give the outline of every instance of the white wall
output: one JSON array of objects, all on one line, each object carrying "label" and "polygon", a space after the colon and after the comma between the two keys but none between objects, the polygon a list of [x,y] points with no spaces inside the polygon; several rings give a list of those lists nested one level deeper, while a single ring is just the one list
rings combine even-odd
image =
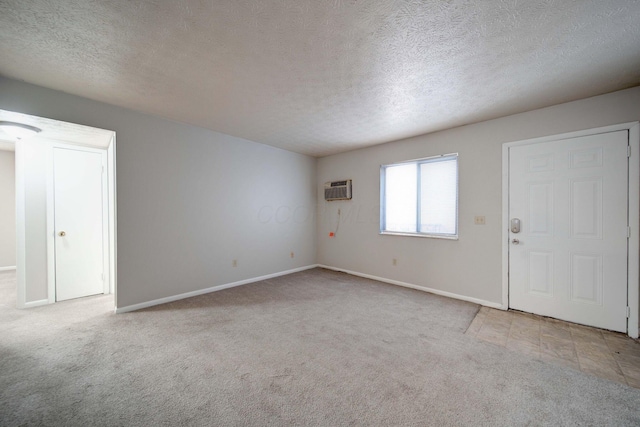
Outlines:
[{"label": "white wall", "polygon": [[[47,206],[47,174],[48,142],[37,137],[31,139],[16,142],[16,178],[19,182],[17,202],[19,212],[24,212],[24,223],[19,231],[20,235],[19,240],[24,242],[24,279],[28,285],[18,296],[18,305],[33,303],[39,304],[48,299],[47,274],[47,242],[46,238],[47,226],[46,210]],[[22,279],[18,273],[18,280]]]},{"label": "white wall", "polygon": [[[196,127],[170,121],[0,77],[0,109],[46,117],[115,131],[117,136],[116,168],[117,190],[117,281],[116,306],[122,307],[314,264],[316,257],[315,209],[316,185],[316,159]],[[238,259],[238,267],[232,267],[232,259]],[[289,258],[293,250],[295,258]]]},{"label": "white wall", "polygon": [[[324,202],[322,191],[318,191],[318,263],[325,265],[434,289],[497,304],[501,304],[502,278],[501,242],[502,236],[501,219],[501,147],[502,143],[640,120],[640,86],[631,89],[417,137],[323,158],[318,160],[318,190],[322,189],[322,183],[339,179],[353,178],[353,200],[341,202]],[[459,241],[426,238],[379,235],[379,168],[381,164],[448,153],[459,152]],[[327,234],[335,227],[338,209],[342,210],[343,217],[338,234],[332,239]],[[486,225],[474,225],[474,215],[486,215]],[[397,266],[392,265],[392,258],[397,258]]]},{"label": "white wall", "polygon": [[0,269],[4,267],[14,267],[16,264],[16,235],[15,212],[15,156],[13,151],[0,151]]}]

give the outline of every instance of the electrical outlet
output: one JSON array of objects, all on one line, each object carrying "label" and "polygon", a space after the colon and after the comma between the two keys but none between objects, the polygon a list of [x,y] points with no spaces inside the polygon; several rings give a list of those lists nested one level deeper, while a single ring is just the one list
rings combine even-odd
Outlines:
[{"label": "electrical outlet", "polygon": [[237,267],[238,263],[237,264],[237,260],[234,259],[232,262],[232,266],[235,267]]},{"label": "electrical outlet", "polygon": [[290,258],[294,258],[294,253],[293,250],[290,254]]},{"label": "electrical outlet", "polygon": [[485,225],[486,222],[485,217],[486,216],[476,216],[475,215],[474,220],[475,225]]},{"label": "electrical outlet", "polygon": [[395,266],[397,265],[397,260],[398,259],[394,258],[392,260],[392,265]]}]

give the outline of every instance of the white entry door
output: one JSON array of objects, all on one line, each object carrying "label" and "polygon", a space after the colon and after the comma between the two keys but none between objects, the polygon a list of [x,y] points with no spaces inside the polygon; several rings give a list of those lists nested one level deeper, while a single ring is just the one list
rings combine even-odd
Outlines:
[{"label": "white entry door", "polygon": [[56,301],[60,301],[75,298],[104,293],[104,274],[103,193],[103,164],[106,155],[98,150],[88,151],[55,147],[54,152],[54,214],[55,236],[55,267]]},{"label": "white entry door", "polygon": [[[628,130],[514,147],[509,147],[509,306],[515,309],[583,324],[623,332],[627,332],[628,170]],[[520,219],[520,233],[513,229],[515,219]]]}]

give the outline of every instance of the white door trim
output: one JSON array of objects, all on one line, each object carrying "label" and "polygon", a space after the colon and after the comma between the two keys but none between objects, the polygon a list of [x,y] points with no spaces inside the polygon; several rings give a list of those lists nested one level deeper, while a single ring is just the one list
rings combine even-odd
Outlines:
[{"label": "white door trim", "polygon": [[629,160],[629,174],[628,199],[629,203],[628,216],[631,227],[631,235],[628,242],[627,301],[630,310],[630,314],[627,320],[627,334],[634,339],[639,337],[640,278],[640,267],[638,262],[640,256],[640,122],[631,122],[591,129],[506,143],[502,145],[502,308],[506,311],[509,307],[509,194],[509,147],[541,143],[623,130],[629,130],[629,144],[631,148],[631,154]]},{"label": "white door trim", "polygon": [[47,168],[47,258],[48,280],[48,299],[49,303],[54,303],[56,299],[55,262],[55,234],[54,183],[53,150],[58,148],[97,153],[102,156],[102,199],[103,221],[103,269],[104,273],[103,284],[103,293],[107,294],[110,293],[110,250],[109,243],[110,239],[109,220],[109,209],[108,162],[107,149],[101,149],[69,144],[63,142],[53,141],[48,151]]},{"label": "white door trim", "polygon": [[631,149],[629,161],[629,196],[628,194],[629,207],[628,216],[631,227],[631,236],[628,241],[628,305],[630,308],[630,312],[628,320],[628,335],[633,338],[639,338],[640,318],[640,267],[639,263],[640,257],[640,122],[636,122],[629,127],[629,142]]},{"label": "white door trim", "polygon": [[117,220],[116,176],[116,169],[115,165],[116,159],[116,134],[114,133],[110,144],[107,150],[107,158],[108,164],[107,173],[109,188],[108,198],[109,200],[109,235],[108,233],[110,253],[109,254],[109,267],[108,271],[109,277],[109,293],[114,294],[114,301],[117,301],[117,265],[116,261],[117,257],[117,236],[115,231],[117,228]]},{"label": "white door trim", "polygon": [[25,275],[26,253],[26,231],[25,208],[26,202],[25,175],[24,171],[26,162],[25,155],[23,150],[22,141],[18,140],[15,144],[15,174],[16,196],[16,267],[17,295],[16,306],[20,309],[26,308],[26,279]]}]

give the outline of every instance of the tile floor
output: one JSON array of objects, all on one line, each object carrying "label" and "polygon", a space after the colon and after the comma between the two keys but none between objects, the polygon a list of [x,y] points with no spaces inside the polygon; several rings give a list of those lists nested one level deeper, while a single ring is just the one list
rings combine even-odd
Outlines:
[{"label": "tile floor", "polygon": [[482,307],[468,329],[466,333],[484,341],[526,354],[532,357],[585,372],[600,377],[628,385],[640,389],[640,342],[622,334],[575,324],[526,313],[511,311],[505,311]]}]

